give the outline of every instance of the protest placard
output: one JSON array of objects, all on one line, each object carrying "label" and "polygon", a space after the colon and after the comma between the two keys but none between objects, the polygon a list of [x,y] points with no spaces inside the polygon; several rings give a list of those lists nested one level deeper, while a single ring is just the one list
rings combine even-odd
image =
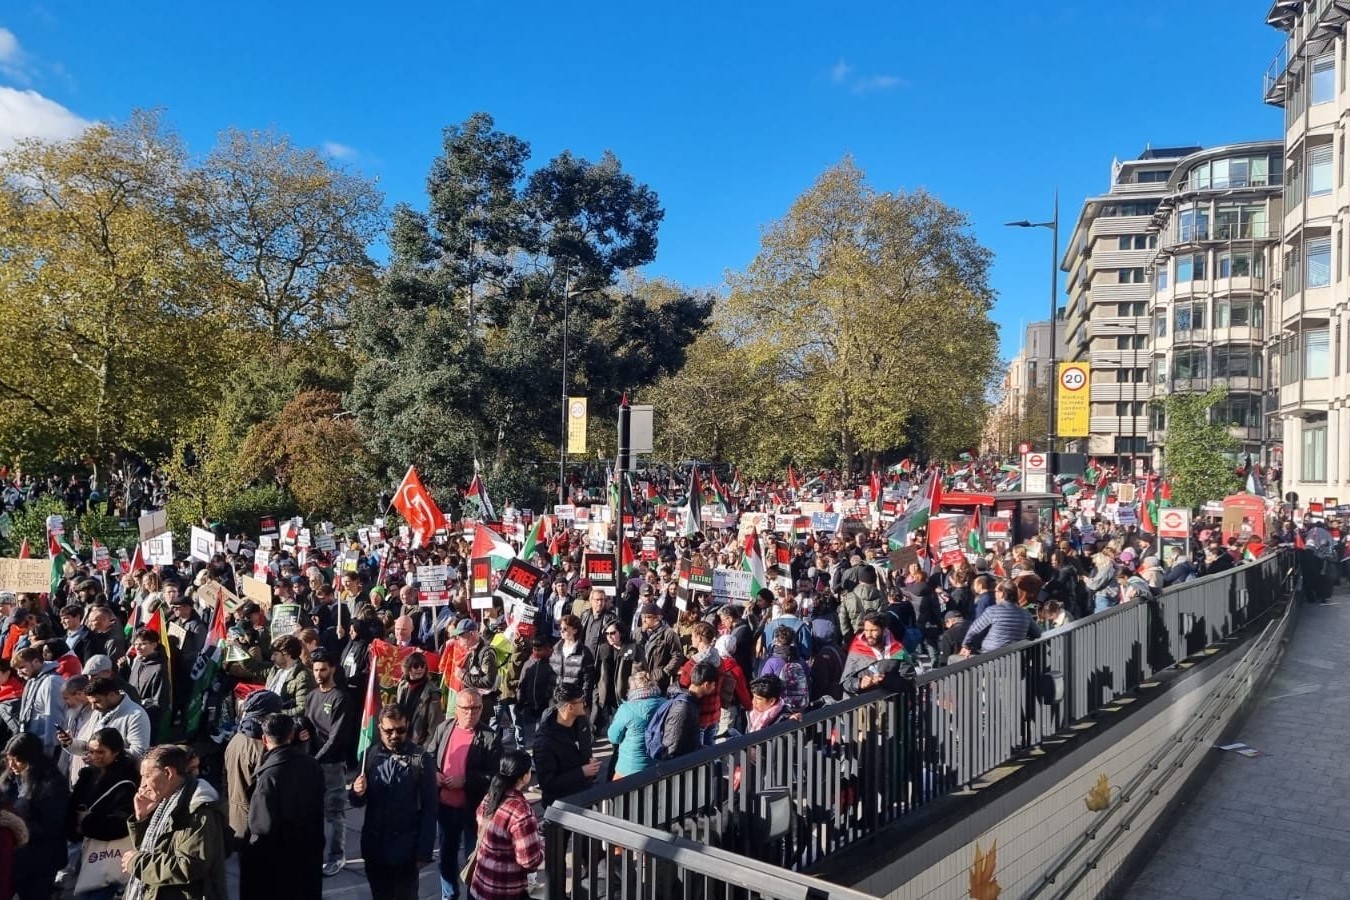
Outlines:
[{"label": "protest placard", "polygon": [[192,558],[209,563],[213,557],[215,540],[211,531],[192,525],[190,533],[190,542],[189,553]]},{"label": "protest placard", "polygon": [[241,603],[240,598],[223,587],[219,582],[207,581],[195,589],[194,599],[200,609],[214,609],[219,601],[221,602],[226,613],[233,613]]},{"label": "protest placard", "polygon": [[512,559],[501,573],[501,579],[497,589],[497,593],[509,598],[522,601],[528,598],[533,592],[543,576],[542,570],[519,559]]},{"label": "protest placard", "polygon": [[51,587],[51,561],[44,559],[17,559],[5,558],[0,560],[0,590],[11,591],[17,593],[47,593]]},{"label": "protest placard", "polygon": [[416,574],[418,585],[418,606],[434,606],[443,605],[449,602],[450,595],[449,588],[449,568],[445,565],[416,566]]},{"label": "protest placard", "polygon": [[164,509],[141,515],[138,520],[138,531],[142,543],[169,531],[167,513]]},{"label": "protest placard", "polygon": [[270,620],[270,632],[273,638],[287,635],[293,633],[300,622],[301,608],[299,604],[277,604],[272,610]]},{"label": "protest placard", "polygon": [[591,582],[593,587],[603,590],[609,596],[615,596],[617,587],[617,579],[615,569],[615,561],[612,553],[602,553],[586,552],[583,557],[582,575]]},{"label": "protest placard", "polygon": [[745,603],[750,600],[751,573],[743,570],[723,568],[715,568],[713,572],[712,592],[715,599],[721,602]]},{"label": "protest placard", "polygon": [[470,560],[470,597],[472,609],[491,609],[493,605],[493,593],[491,557],[477,557]]},{"label": "protest placard", "polygon": [[165,566],[174,564],[172,533],[167,532],[142,542],[141,547],[144,561],[149,566]]},{"label": "protest placard", "polygon": [[240,578],[240,585],[245,599],[258,603],[266,612],[270,612],[273,594],[271,586],[265,581],[243,574]]},{"label": "protest placard", "polygon": [[96,544],[92,549],[92,561],[96,570],[102,572],[107,572],[111,571],[111,558],[109,548],[101,544]]}]

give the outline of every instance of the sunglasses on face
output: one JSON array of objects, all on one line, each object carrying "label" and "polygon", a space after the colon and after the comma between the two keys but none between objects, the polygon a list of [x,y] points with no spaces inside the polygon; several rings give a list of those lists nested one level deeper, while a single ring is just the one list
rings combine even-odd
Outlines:
[{"label": "sunglasses on face", "polygon": [[386,736],[394,736],[406,734],[408,729],[405,725],[404,727],[384,728],[383,727],[379,730]]}]

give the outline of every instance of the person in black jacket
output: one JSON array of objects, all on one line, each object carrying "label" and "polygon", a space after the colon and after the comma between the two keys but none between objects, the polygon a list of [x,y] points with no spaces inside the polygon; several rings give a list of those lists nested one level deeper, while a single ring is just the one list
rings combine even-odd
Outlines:
[{"label": "person in black jacket", "polygon": [[517,685],[514,714],[517,730],[517,747],[526,748],[531,747],[539,723],[551,704],[556,686],[556,675],[550,663],[552,647],[547,638],[536,636],[531,643],[531,655],[522,666]]},{"label": "person in black jacket", "polygon": [[318,763],[306,753],[302,744],[294,742],[297,724],[292,716],[274,712],[263,721],[264,756],[258,766],[254,789],[250,800],[247,831],[240,852],[240,896],[285,898],[289,900],[319,900],[322,896],[322,874],[324,845],[324,776]]},{"label": "person in black jacket", "polygon": [[3,772],[0,776],[0,805],[11,807],[23,820],[28,829],[28,843],[14,850],[12,876],[16,895],[23,900],[50,896],[56,873],[67,864],[67,855],[64,828],[69,796],[68,781],[58,770],[37,735],[25,733],[12,737],[4,747]]},{"label": "person in black jacket", "polygon": [[959,656],[960,651],[968,629],[971,623],[964,617],[959,609],[949,609],[945,614],[944,618],[945,628],[938,642],[938,654],[934,662],[934,666],[945,666],[953,656]]},{"label": "person in black jacket", "polygon": [[501,737],[484,716],[484,701],[481,694],[472,688],[462,688],[457,697],[455,717],[439,726],[430,744],[438,785],[438,820],[440,839],[440,872],[442,897],[459,897],[461,893],[459,877],[461,848],[465,856],[473,851],[476,841],[475,814],[500,766],[502,751]]},{"label": "person in black jacket", "polygon": [[350,799],[354,806],[366,806],[361,838],[361,849],[372,900],[415,900],[418,896],[418,870],[431,862],[436,828],[437,794],[435,765],[430,754],[406,739],[409,728],[406,715],[397,706],[387,705],[380,711],[378,723],[379,742],[368,749],[362,761],[362,773],[353,782]]},{"label": "person in black jacket", "polygon": [[653,604],[647,604],[640,610],[640,621],[643,635],[640,646],[647,665],[660,690],[664,692],[675,679],[685,660],[679,636],[665,621],[661,609]]},{"label": "person in black jacket", "polygon": [[593,735],[586,713],[587,701],[578,684],[560,684],[554,695],[555,705],[544,716],[535,735],[532,749],[543,806],[548,807],[553,801],[590,787],[599,771],[601,763],[592,755]]},{"label": "person in black jacket", "polygon": [[129,832],[128,821],[133,811],[133,798],[139,785],[140,775],[138,766],[127,753],[122,734],[113,728],[98,729],[89,739],[84,756],[86,764],[80,771],[71,792],[66,821],[66,835],[69,841],[78,843],[85,839],[112,841],[127,837]]},{"label": "person in black jacket", "polygon": [[171,723],[172,675],[167,666],[159,632],[149,628],[136,631],[134,643],[136,654],[131,666],[128,680],[142,698],[141,704],[149,717],[151,725],[151,744],[163,743],[167,738],[166,732]]},{"label": "person in black jacket", "polygon": [[335,875],[345,866],[346,800],[345,764],[353,749],[359,711],[350,700],[345,690],[335,682],[338,672],[327,649],[320,648],[311,653],[311,666],[317,685],[306,701],[306,716],[311,726],[309,737],[313,756],[324,776],[325,790],[324,812],[327,837],[327,852],[322,872],[326,878]]}]

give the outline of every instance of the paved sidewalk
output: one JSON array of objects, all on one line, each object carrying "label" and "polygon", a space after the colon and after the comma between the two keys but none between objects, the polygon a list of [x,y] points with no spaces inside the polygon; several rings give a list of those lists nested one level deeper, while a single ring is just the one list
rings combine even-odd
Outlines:
[{"label": "paved sidewalk", "polygon": [[1250,758],[1210,749],[1219,756],[1215,770],[1180,816],[1154,857],[1124,895],[1132,900],[1214,900],[1221,898],[1350,898],[1350,768],[1346,763],[1350,735],[1350,595],[1341,590],[1325,605],[1305,605],[1281,662],[1237,739],[1262,752],[1262,757]]}]

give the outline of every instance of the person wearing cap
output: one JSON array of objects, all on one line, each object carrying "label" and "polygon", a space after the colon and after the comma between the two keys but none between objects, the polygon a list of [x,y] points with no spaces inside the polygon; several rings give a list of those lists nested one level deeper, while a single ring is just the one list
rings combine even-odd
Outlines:
[{"label": "person wearing cap", "polygon": [[640,644],[642,656],[662,693],[668,690],[678,675],[685,659],[680,640],[675,631],[666,623],[660,607],[652,602],[641,607],[639,614],[642,638]]},{"label": "person wearing cap", "polygon": [[461,686],[473,688],[479,692],[487,709],[494,709],[497,695],[496,687],[498,670],[498,662],[496,652],[491,645],[481,639],[478,622],[470,618],[464,618],[451,629],[453,643],[450,686],[457,691]]},{"label": "person wearing cap", "polygon": [[[257,769],[265,750],[262,740],[262,723],[267,716],[281,711],[282,699],[270,690],[258,690],[248,695],[241,704],[238,730],[230,739],[225,749],[224,766],[227,787],[229,823],[237,841],[246,836],[249,817],[249,802],[255,782]],[[265,885],[245,885],[240,883],[241,897],[266,895]]]},{"label": "person wearing cap", "polygon": [[948,609],[944,614],[944,630],[938,641],[938,653],[934,662],[934,666],[945,666],[951,658],[959,655],[964,640],[970,625],[970,620],[966,619],[961,609],[954,607]]}]

